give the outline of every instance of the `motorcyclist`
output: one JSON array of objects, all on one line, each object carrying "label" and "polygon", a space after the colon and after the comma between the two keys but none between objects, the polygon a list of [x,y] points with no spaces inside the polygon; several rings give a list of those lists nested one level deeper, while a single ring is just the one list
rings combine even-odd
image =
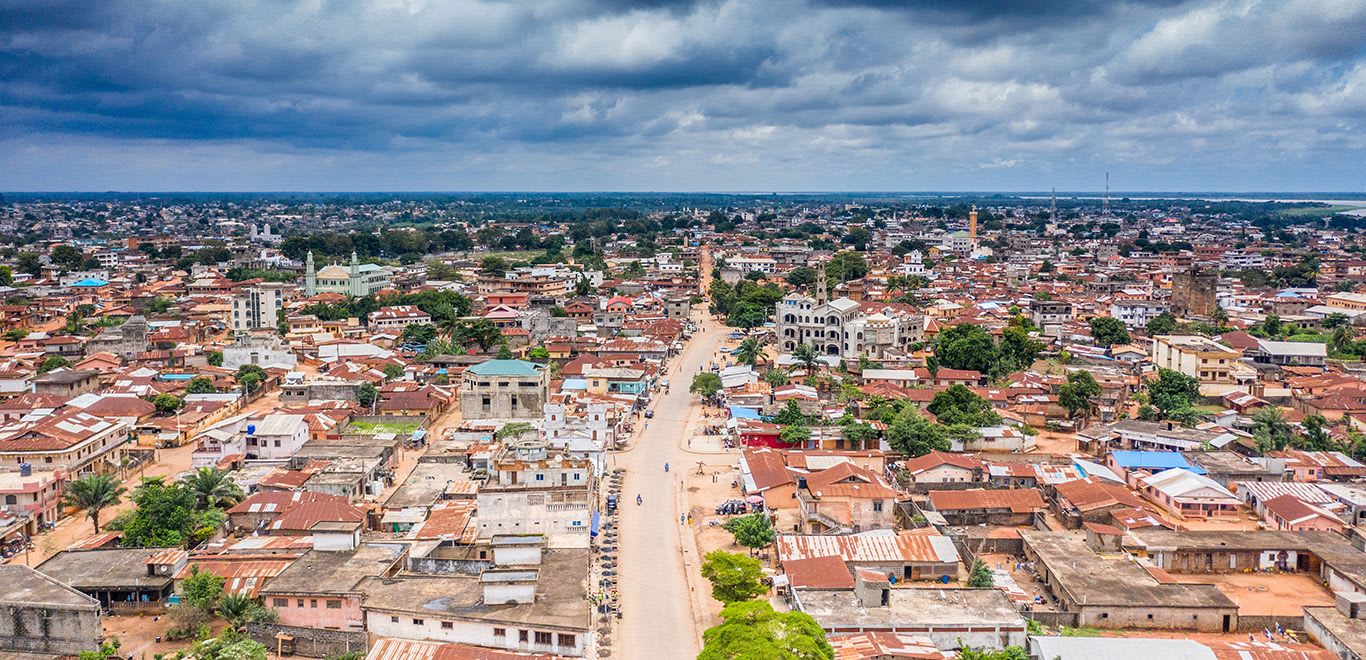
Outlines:
[{"label": "motorcyclist", "polygon": [[636,501],[638,505],[642,504],[643,500],[642,496],[638,493],[636,500]]},{"label": "motorcyclist", "polygon": [[670,466],[669,467],[669,463],[666,462],[664,465],[664,470],[665,472],[669,472]]}]

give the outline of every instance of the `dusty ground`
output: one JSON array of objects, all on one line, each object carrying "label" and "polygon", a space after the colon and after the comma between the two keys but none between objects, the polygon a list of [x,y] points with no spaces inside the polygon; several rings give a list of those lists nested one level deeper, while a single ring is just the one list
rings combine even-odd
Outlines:
[{"label": "dusty ground", "polygon": [[[1033,574],[1025,570],[1017,570],[1016,564],[1017,558],[1006,554],[984,554],[978,556],[989,568],[1001,570],[1007,572],[1024,594],[1031,600],[1037,596],[1042,596],[1046,604],[1051,602],[1045,586],[1035,578]],[[1042,611],[1050,611],[1054,609],[1049,604],[1041,605],[1035,604],[1034,609]],[[970,567],[963,569],[962,575],[966,578]]]},{"label": "dusty ground", "polygon": [[1173,574],[1174,578],[1185,583],[1214,584],[1232,600],[1239,605],[1239,613],[1245,615],[1270,615],[1299,616],[1303,606],[1333,606],[1334,598],[1315,576],[1308,574],[1284,574],[1238,573],[1213,575]]},{"label": "dusty ground", "polygon": [[1258,530],[1261,521],[1249,512],[1244,512],[1243,516],[1236,518],[1212,519],[1208,520],[1192,519],[1181,520],[1177,519],[1172,520],[1186,529],[1195,530],[1231,530],[1254,531]]},{"label": "dusty ground", "polygon": [[[192,645],[193,640],[170,642],[164,640],[164,634],[171,624],[170,619],[163,615],[156,616],[152,615],[122,615],[102,618],[103,630],[106,637],[117,637],[120,642],[120,653],[121,657],[149,658],[158,653],[170,653],[186,649]],[[217,629],[226,624],[218,622],[213,625]],[[158,636],[163,636],[163,641],[159,643],[155,641]]]},{"label": "dusty ground", "polygon": [[698,474],[697,460],[693,460],[688,466],[688,479],[686,485],[688,509],[693,515],[693,530],[697,538],[699,552],[703,554],[718,549],[734,552],[745,551],[742,547],[734,545],[732,535],[720,526],[731,516],[714,514],[715,506],[727,500],[744,498],[739,487],[732,487],[732,483],[739,480],[740,474],[734,462],[728,461],[725,455],[692,458],[703,460],[702,474]]},{"label": "dusty ground", "polygon": [[1078,452],[1076,436],[1072,433],[1053,432],[1041,430],[1035,438],[1035,448],[1032,453],[1055,454],[1067,455]]}]

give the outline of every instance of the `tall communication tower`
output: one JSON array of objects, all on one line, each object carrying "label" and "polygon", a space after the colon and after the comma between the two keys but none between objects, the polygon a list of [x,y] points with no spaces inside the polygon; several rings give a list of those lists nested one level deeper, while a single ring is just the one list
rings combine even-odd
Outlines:
[{"label": "tall communication tower", "polygon": [[1105,218],[1110,216],[1110,175],[1107,170],[1105,177],[1105,190],[1103,200],[1103,205],[1102,214]]},{"label": "tall communication tower", "polygon": [[1053,187],[1052,190],[1050,206],[1050,223],[1056,224],[1057,220],[1056,197],[1056,187]]}]

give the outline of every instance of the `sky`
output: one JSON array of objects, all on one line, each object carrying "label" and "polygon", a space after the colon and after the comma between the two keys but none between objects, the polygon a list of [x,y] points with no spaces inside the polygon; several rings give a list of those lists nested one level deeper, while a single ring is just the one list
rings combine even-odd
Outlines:
[{"label": "sky", "polygon": [[698,1],[244,0],[212,3],[181,0],[5,0],[0,3],[0,190],[23,191],[411,191],[967,191],[1100,190],[1108,171],[1115,191],[1363,191],[1366,187],[1366,0],[774,0]]}]

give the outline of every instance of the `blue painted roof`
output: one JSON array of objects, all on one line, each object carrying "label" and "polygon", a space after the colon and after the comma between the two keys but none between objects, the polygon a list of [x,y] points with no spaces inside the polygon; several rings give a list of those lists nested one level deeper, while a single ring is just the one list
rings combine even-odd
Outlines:
[{"label": "blue painted roof", "polygon": [[71,286],[78,287],[99,287],[108,285],[110,283],[105,280],[96,278],[86,278],[75,283]]},{"label": "blue painted roof", "polygon": [[1176,468],[1185,469],[1198,474],[1206,473],[1202,468],[1190,464],[1183,455],[1177,452],[1165,451],[1145,451],[1121,450],[1111,452],[1114,462],[1126,469],[1146,469],[1159,471]]},{"label": "blue painted roof", "polygon": [[729,413],[731,417],[742,419],[752,419],[757,420],[761,418],[758,411],[753,408],[733,405],[729,407]]},{"label": "blue painted roof", "polygon": [[509,359],[504,360],[494,359],[469,367],[466,372],[478,375],[501,376],[533,376],[539,373],[535,363],[521,360]]}]

